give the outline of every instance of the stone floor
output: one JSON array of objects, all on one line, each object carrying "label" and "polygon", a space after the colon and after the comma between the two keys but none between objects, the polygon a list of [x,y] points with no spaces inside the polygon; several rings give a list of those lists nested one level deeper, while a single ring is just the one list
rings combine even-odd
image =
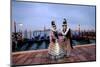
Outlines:
[{"label": "stone floor", "polygon": [[12,55],[12,65],[31,65],[44,64],[48,64],[63,63],[68,63],[83,62],[92,61],[96,61],[96,46],[92,44],[87,44],[89,45],[85,44],[87,45],[78,46],[74,46],[74,48],[72,50],[70,57],[66,57],[66,56],[60,59],[56,60],[52,60],[49,58],[48,57],[48,49],[38,50],[27,51],[19,52],[13,52]]}]

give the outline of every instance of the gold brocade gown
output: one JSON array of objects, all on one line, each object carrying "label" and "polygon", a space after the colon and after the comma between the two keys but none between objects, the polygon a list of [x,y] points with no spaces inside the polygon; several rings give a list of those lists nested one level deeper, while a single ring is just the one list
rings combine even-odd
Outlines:
[{"label": "gold brocade gown", "polygon": [[64,57],[65,53],[61,45],[59,44],[57,38],[54,44],[53,42],[51,43],[50,44],[48,49],[48,53],[51,59],[58,59]]}]

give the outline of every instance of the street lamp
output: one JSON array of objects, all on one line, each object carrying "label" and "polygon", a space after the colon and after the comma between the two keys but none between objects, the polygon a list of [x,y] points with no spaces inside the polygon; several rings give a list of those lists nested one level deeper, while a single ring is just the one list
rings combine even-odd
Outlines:
[{"label": "street lamp", "polygon": [[19,32],[23,32],[22,31],[23,24],[22,23],[18,23],[19,28]]}]

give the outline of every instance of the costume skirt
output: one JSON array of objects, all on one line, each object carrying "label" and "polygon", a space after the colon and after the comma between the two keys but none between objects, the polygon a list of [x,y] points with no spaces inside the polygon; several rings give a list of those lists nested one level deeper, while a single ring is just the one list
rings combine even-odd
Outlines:
[{"label": "costume skirt", "polygon": [[53,43],[50,43],[48,50],[49,57],[52,59],[56,59],[63,58],[65,54],[64,50],[61,45],[57,42]]}]

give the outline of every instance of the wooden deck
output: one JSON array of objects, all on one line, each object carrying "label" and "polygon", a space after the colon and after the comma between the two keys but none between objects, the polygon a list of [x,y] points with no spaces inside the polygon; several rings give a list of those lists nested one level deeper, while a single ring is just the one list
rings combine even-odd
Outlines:
[{"label": "wooden deck", "polygon": [[52,60],[49,58],[48,57],[48,50],[47,49],[39,50],[26,51],[22,52],[16,52],[12,53],[12,65],[32,65],[36,64],[34,65],[39,64],[49,64],[53,63],[51,64],[58,63],[69,63],[80,62],[95,61],[96,61],[96,46],[94,45],[89,44],[89,45],[75,46],[74,47],[71,53],[71,56],[69,57],[65,57],[61,59],[57,60]]}]

